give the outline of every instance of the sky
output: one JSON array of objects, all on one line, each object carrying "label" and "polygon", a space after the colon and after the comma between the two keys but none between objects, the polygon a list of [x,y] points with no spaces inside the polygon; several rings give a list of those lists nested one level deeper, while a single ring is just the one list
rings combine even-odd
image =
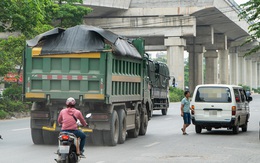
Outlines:
[{"label": "sky", "polygon": [[234,0],[237,4],[241,4],[247,2],[249,0]]}]

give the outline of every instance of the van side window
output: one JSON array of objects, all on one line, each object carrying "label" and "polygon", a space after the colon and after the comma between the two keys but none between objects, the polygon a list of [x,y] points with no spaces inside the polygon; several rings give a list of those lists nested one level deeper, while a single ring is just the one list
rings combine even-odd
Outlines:
[{"label": "van side window", "polygon": [[244,102],[245,102],[246,98],[243,90],[241,89],[239,89],[240,95],[241,97],[241,101]]},{"label": "van side window", "polygon": [[234,89],[234,93],[236,102],[241,102],[240,97],[239,90],[238,89]]}]

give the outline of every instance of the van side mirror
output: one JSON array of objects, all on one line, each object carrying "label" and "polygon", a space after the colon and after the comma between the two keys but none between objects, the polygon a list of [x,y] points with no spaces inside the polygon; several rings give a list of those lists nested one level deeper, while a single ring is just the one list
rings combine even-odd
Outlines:
[{"label": "van side mirror", "polygon": [[247,99],[248,102],[252,101],[253,99],[250,95]]}]

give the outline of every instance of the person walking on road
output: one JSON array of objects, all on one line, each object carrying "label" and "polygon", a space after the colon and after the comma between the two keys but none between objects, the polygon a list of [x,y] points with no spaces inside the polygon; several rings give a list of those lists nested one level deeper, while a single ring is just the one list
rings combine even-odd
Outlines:
[{"label": "person walking on road", "polygon": [[181,128],[181,129],[183,133],[183,135],[189,135],[186,132],[187,127],[191,124],[191,120],[190,109],[191,111],[190,104],[190,93],[189,91],[185,91],[184,94],[185,97],[182,99],[181,104],[181,116],[182,116],[184,121],[183,128]]}]

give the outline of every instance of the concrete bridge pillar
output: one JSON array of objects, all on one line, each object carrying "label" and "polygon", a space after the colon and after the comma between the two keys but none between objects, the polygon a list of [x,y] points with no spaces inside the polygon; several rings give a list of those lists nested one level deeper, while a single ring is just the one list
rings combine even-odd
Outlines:
[{"label": "concrete bridge pillar", "polygon": [[257,88],[257,80],[258,76],[257,71],[257,62],[256,61],[252,61],[252,88],[258,89]]},{"label": "concrete bridge pillar", "polygon": [[201,45],[193,45],[188,47],[187,50],[189,53],[189,88],[192,93],[193,91],[197,85],[205,83],[204,82],[204,75],[203,70],[204,72],[203,65],[203,54],[205,51],[205,47]]},{"label": "concrete bridge pillar", "polygon": [[205,84],[217,84],[217,71],[218,67],[217,63],[218,53],[217,54],[216,50],[206,50],[208,51],[204,53],[205,60],[206,64],[205,75]]},{"label": "concrete bridge pillar", "polygon": [[252,66],[252,60],[250,59],[245,59],[245,75],[246,73],[245,78],[245,85],[250,86],[248,87],[252,88],[252,69],[253,71]]},{"label": "concrete bridge pillar", "polygon": [[220,84],[228,84],[228,71],[229,73],[228,68],[228,50],[218,50],[219,58],[219,78]]},{"label": "concrete bridge pillar", "polygon": [[258,61],[257,66],[257,88],[260,87],[260,63]]},{"label": "concrete bridge pillar", "polygon": [[186,46],[186,42],[185,39],[178,37],[169,37],[164,40],[164,44],[167,48],[167,64],[169,67],[170,74],[171,80],[171,82],[174,76],[175,78],[176,87],[181,88],[179,89],[184,89],[184,50],[184,46]]},{"label": "concrete bridge pillar", "polygon": [[229,59],[230,70],[229,79],[230,79],[229,83],[233,85],[238,85],[238,56],[236,47],[232,48],[230,48],[229,51],[230,61]]},{"label": "concrete bridge pillar", "polygon": [[244,82],[244,78],[243,77],[244,73],[243,68],[244,70],[244,61],[243,54],[242,56],[239,52],[238,57],[238,65],[239,65],[237,70],[238,72],[238,84],[243,84]]}]

